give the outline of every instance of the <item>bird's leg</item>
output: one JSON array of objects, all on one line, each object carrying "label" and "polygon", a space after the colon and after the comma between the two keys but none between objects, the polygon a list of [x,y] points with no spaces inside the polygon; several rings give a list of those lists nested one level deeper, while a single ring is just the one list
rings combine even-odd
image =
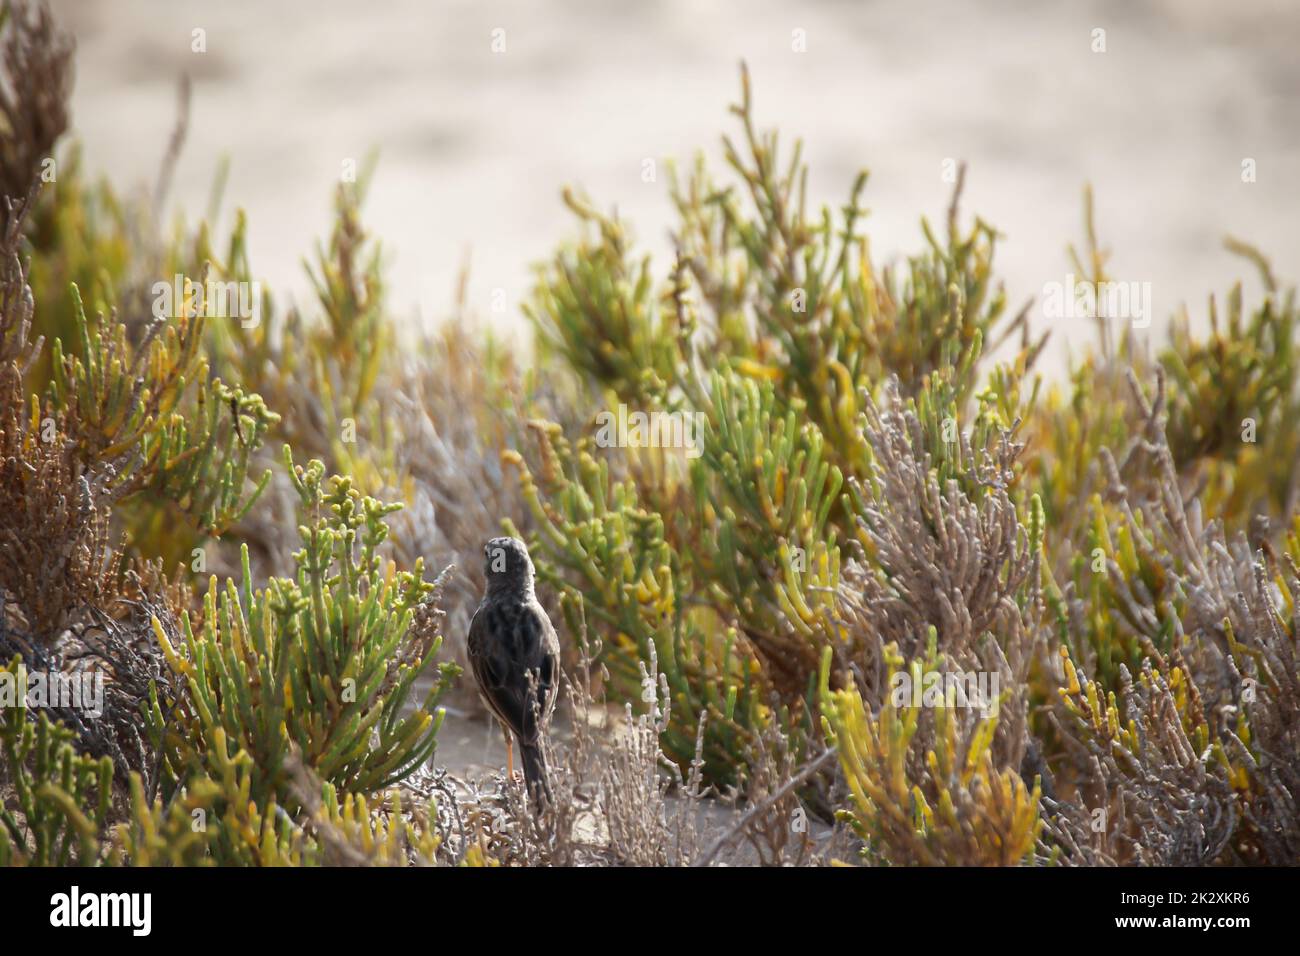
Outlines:
[{"label": "bird's leg", "polygon": [[504,730],[506,746],[507,746],[507,779],[513,779],[513,741],[512,736],[509,730]]}]

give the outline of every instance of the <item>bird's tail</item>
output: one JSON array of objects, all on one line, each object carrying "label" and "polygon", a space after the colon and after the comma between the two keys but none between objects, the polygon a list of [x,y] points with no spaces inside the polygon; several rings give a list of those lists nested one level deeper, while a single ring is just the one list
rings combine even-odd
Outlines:
[{"label": "bird's tail", "polygon": [[549,804],[553,799],[545,757],[540,740],[533,743],[519,742],[526,787],[535,807],[540,810],[544,801]]}]

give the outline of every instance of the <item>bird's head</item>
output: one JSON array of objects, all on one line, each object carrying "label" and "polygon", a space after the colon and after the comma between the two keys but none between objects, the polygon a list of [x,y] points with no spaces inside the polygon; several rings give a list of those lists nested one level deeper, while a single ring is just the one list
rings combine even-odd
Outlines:
[{"label": "bird's head", "polygon": [[503,536],[490,539],[484,547],[485,573],[489,593],[518,593],[525,596],[533,591],[534,567],[524,542],[516,538]]}]

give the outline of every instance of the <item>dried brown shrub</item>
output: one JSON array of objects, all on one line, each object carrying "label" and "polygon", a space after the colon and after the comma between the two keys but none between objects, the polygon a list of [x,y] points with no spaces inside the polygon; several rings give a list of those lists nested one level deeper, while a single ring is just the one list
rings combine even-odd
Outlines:
[{"label": "dried brown shrub", "polygon": [[685,866],[699,858],[710,829],[709,810],[713,807],[700,778],[700,758],[684,776],[662,751],[659,737],[669,718],[666,682],[650,660],[645,676],[655,692],[639,715],[627,704],[621,715],[589,690],[596,677],[585,654],[573,675],[563,680],[572,734],[563,743],[547,742],[553,799],[541,814],[532,812],[520,783],[499,777],[486,787],[471,785],[460,809],[466,823],[459,853],[476,861],[513,865],[585,866],[596,865]]},{"label": "dried brown shrub", "polygon": [[848,562],[838,591],[845,618],[862,648],[862,657],[848,664],[869,707],[877,710],[888,693],[886,646],[893,645],[906,660],[924,656],[933,627],[936,647],[950,665],[974,672],[996,673],[1008,699],[1002,701],[997,739],[999,764],[1020,766],[1026,738],[1027,699],[1026,680],[1038,638],[1038,585],[1040,552],[1033,529],[1023,523],[1009,492],[1015,481],[1015,462],[1023,446],[1003,433],[990,452],[974,449],[968,432],[958,434],[961,460],[976,463],[966,482],[953,477],[941,482],[918,414],[906,405],[894,379],[886,385],[881,405],[868,401],[865,433],[875,455],[871,482],[850,481],[860,502],[857,523],[863,558]]},{"label": "dried brown shrub", "polygon": [[17,200],[26,198],[41,175],[43,161],[52,158],[53,146],[69,127],[68,99],[71,93],[73,41],[57,31],[47,5],[26,0],[6,0],[0,10],[0,55],[4,68],[0,81],[0,229],[7,230],[13,214],[2,204],[5,198]]},{"label": "dried brown shrub", "polygon": [[113,591],[115,562],[107,506],[101,502],[102,480],[88,469],[75,438],[67,433],[66,418],[35,399],[29,404],[24,380],[41,344],[28,342],[34,306],[25,268],[17,253],[23,214],[11,202],[7,231],[0,245],[0,580],[0,588],[8,592],[23,615],[27,630],[37,639],[48,640],[57,635],[71,609],[101,602]]},{"label": "dried brown shrub", "polygon": [[[1077,801],[1055,804],[1045,832],[1067,851],[1071,862],[1194,866],[1216,862],[1292,864],[1300,854],[1300,674],[1294,645],[1300,629],[1300,578],[1293,553],[1300,541],[1279,553],[1261,521],[1250,534],[1225,535],[1221,521],[1204,521],[1197,496],[1184,491],[1165,432],[1164,377],[1158,373],[1154,397],[1148,400],[1131,374],[1130,385],[1143,419],[1141,440],[1121,465],[1103,449],[1109,496],[1118,508],[1141,563],[1159,569],[1160,593],[1153,594],[1144,579],[1111,573],[1108,580],[1141,638],[1145,656],[1136,680],[1124,665],[1115,698],[1108,701],[1088,674],[1092,662],[1068,663],[1062,702],[1050,715],[1079,791]],[[1120,479],[1130,467],[1153,478],[1133,487]]]}]

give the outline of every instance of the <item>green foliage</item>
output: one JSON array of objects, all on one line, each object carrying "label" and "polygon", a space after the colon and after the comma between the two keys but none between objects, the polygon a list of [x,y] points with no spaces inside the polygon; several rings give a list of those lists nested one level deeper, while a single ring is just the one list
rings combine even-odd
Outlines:
[{"label": "green foliage", "polygon": [[[78,314],[83,310],[71,290],[75,286],[88,299],[93,312],[110,312],[130,285],[128,277],[134,266],[149,255],[131,239],[147,228],[143,211],[119,199],[107,183],[90,184],[85,181],[80,148],[73,145],[59,159],[57,182],[44,188],[29,215],[25,231],[26,250],[32,259],[30,279],[36,310],[33,329],[50,343],[59,338],[66,343],[79,343]],[[34,391],[43,391],[55,372],[57,362],[52,352],[43,352],[38,358],[30,380]]]},{"label": "green foliage", "polygon": [[0,700],[12,692],[15,698],[0,705],[0,789],[11,786],[14,797],[12,807],[8,801],[0,802],[0,867],[15,865],[59,866],[96,864],[100,837],[108,818],[112,794],[113,764],[107,757],[97,760],[79,755],[72,746],[73,733],[41,714],[32,719],[26,704],[27,669],[17,657],[0,670]]},{"label": "green foliage", "polygon": [[[185,615],[181,640],[175,641],[155,618],[155,630],[172,669],[184,679],[189,694],[181,701],[152,701],[150,728],[163,747],[167,770],[176,786],[211,767],[221,768],[241,749],[251,756],[249,788],[256,802],[289,800],[283,764],[292,746],[298,747],[308,768],[344,793],[371,794],[403,779],[432,756],[443,713],[434,706],[456,671],[454,664],[433,665],[440,643],[429,598],[436,586],[423,580],[422,561],[410,572],[397,572],[375,553],[388,534],[383,517],[400,506],[386,505],[356,491],[348,479],[334,476],[326,485],[322,463],[295,466],[287,445],[284,459],[300,499],[302,549],[295,554],[296,578],[273,578],[267,588],[254,588],[245,547],[242,580],[219,591],[214,577],[205,596],[202,621],[196,630]],[[435,678],[418,709],[404,713],[418,679],[431,673]],[[163,713],[175,706],[176,714],[168,721]]]},{"label": "green foliage", "polygon": [[580,220],[594,228],[595,237],[586,238],[572,249],[562,250],[541,278],[532,302],[525,304],[524,311],[536,322],[544,351],[561,357],[564,363],[600,386],[613,388],[620,395],[642,396],[672,374],[674,361],[672,313],[659,314],[654,302],[649,257],[629,262],[629,240],[618,220],[603,215],[566,189],[564,201]]},{"label": "green foliage", "polygon": [[1253,513],[1287,507],[1300,454],[1300,440],[1293,425],[1300,412],[1296,334],[1298,317],[1294,291],[1280,292],[1265,269],[1266,295],[1259,305],[1247,313],[1240,283],[1228,294],[1226,324],[1212,298],[1209,309],[1210,334],[1202,341],[1192,334],[1186,313],[1173,324],[1169,344],[1158,356],[1170,379],[1169,437],[1172,454],[1182,468],[1202,474],[1206,483],[1205,500],[1223,517],[1239,527]]},{"label": "green foliage", "polygon": [[[987,716],[979,716],[948,693],[937,706],[920,707],[888,699],[875,715],[868,712],[856,690],[829,690],[830,654],[827,650],[822,679],[823,726],[831,744],[837,748],[852,802],[843,815],[865,842],[863,853],[870,860],[899,865],[1013,865],[1030,858],[1039,834],[1039,784],[1027,785],[1014,769],[996,766],[992,747],[999,719],[995,701]],[[909,679],[904,687],[921,687],[926,674],[949,674],[944,658],[933,650],[933,631],[928,655],[906,661],[892,648],[888,660],[891,687],[901,673]]]},{"label": "green foliage", "polygon": [[360,206],[364,198],[368,172],[351,188],[341,185],[337,192],[335,225],[328,249],[318,248],[316,266],[307,268],[327,321],[314,336],[319,340],[330,344],[333,355],[340,367],[343,379],[340,398],[351,408],[360,407],[370,397],[380,365],[391,344],[391,329],[383,314],[383,288],[380,267],[381,248],[374,242],[367,246],[367,236],[360,222]]},{"label": "green foliage", "polygon": [[[821,643],[834,640],[834,590],[838,584],[839,549],[829,517],[843,480],[839,469],[824,459],[825,443],[817,427],[801,423],[797,406],[781,412],[771,382],[757,383],[725,370],[712,376],[712,403],[700,457],[693,462],[691,480],[696,499],[700,549],[691,552],[698,577],[721,619],[735,621],[769,670],[768,680],[788,697],[808,693],[810,675],[816,671]],[[704,548],[704,536],[715,535],[715,549]]]},{"label": "green foliage", "polygon": [[[624,224],[565,193],[584,227],[584,237],[541,270],[533,302],[524,308],[537,324],[542,359],[574,375],[587,395],[603,397],[606,408],[675,415],[704,424],[690,458],[658,447],[610,451],[597,462],[581,437],[575,450],[552,429],[544,429],[541,480],[522,468],[526,499],[541,530],[537,537],[542,576],[580,592],[588,619],[606,638],[607,657],[630,636],[628,584],[591,567],[595,554],[610,553],[606,566],[627,565],[636,580],[655,568],[672,568],[673,607],[684,606],[682,639],[703,660],[720,648],[739,661],[767,720],[769,696],[796,741],[813,728],[820,652],[830,646],[848,662],[859,648],[840,610],[842,543],[857,538],[858,512],[843,491],[846,480],[874,481],[874,457],[862,423],[866,407],[887,376],[896,374],[919,416],[941,483],[957,477],[976,499],[984,494],[980,461],[1034,400],[1021,386],[1041,345],[1024,338],[1013,360],[997,368],[981,391],[979,364],[986,339],[1024,331],[1026,312],[1006,323],[1005,298],[992,277],[995,232],[979,220],[968,232],[959,226],[955,194],[942,239],[923,221],[926,249],[909,259],[903,275],[874,269],[860,225],[866,173],[857,177],[841,214],[809,212],[800,147],[780,161],[776,135],[756,131],[746,75],[741,103],[732,109],[743,127],[741,143],[724,140],[726,160],[739,185],[719,187],[699,160],[688,177],[673,176],[678,260],[657,292],[648,258],[634,259]],[[694,688],[694,700],[731,693],[732,670],[709,669],[720,689]],[[728,754],[734,768],[718,779],[743,777],[744,745]],[[606,521],[604,507],[631,508],[633,521]],[[661,661],[683,658],[662,639],[655,643]],[[971,435],[956,441],[958,423]]]},{"label": "green foliage", "polygon": [[146,492],[176,504],[209,533],[217,533],[248,510],[270,478],[266,471],[250,493],[244,490],[251,455],[276,417],[258,397],[209,377],[201,351],[203,316],[184,314],[154,327],[141,347],[131,347],[121,323],[104,329],[102,319],[92,325],[87,321],[79,294],[73,289],[75,325],[80,354],[66,352],[62,340],[54,341],[55,374],[51,386],[51,406],[64,414],[81,456],[113,465],[110,493],[116,500]]},{"label": "green foliage", "polygon": [[[148,801],[139,774],[132,774],[124,819],[110,827],[113,762],[77,756],[72,745],[72,733],[41,714],[35,721],[21,707],[5,708],[0,733],[0,779],[11,780],[16,797],[16,809],[0,808],[0,866],[214,866],[400,865],[435,862],[440,842],[433,807],[404,807],[398,790],[386,791],[372,808],[364,796],[349,793],[341,798],[335,788],[307,778],[320,792],[311,792],[312,811],[294,818],[273,800],[260,803],[253,798],[253,760],[245,750],[218,760],[165,804],[161,797]],[[7,672],[16,674],[21,665],[11,665]]]},{"label": "green foliage", "polygon": [[546,467],[539,482],[516,452],[506,458],[521,469],[521,482],[548,559],[537,568],[544,582],[562,589],[566,629],[571,635],[586,634],[588,622],[602,638],[589,650],[608,667],[616,693],[628,700],[647,700],[645,663],[653,659],[666,686],[670,719],[664,738],[664,750],[684,766],[694,757],[699,718],[706,717],[703,758],[713,780],[735,779],[734,754],[744,750],[763,714],[752,682],[756,661],[742,647],[733,628],[720,628],[710,614],[684,605],[679,596],[691,592],[682,561],[666,540],[663,518],[641,506],[634,482],[612,480],[608,461],[595,458],[585,443],[575,449],[563,438],[557,425],[536,429]]},{"label": "green foliage", "polygon": [[283,866],[433,864],[440,846],[433,808],[404,807],[398,790],[389,790],[372,806],[359,793],[340,796],[334,787],[305,776],[303,794],[311,805],[310,811],[293,817],[273,799],[262,804],[252,798],[253,759],[243,751],[219,761],[206,774],[194,778],[166,807],[161,800],[146,801],[138,776],[133,778],[130,816],[114,828],[105,861],[111,865],[156,866]]},{"label": "green foliage", "polygon": [[341,185],[336,193],[334,226],[328,244],[318,246],[313,260],[303,264],[316,295],[319,316],[308,316],[295,307],[280,313],[270,292],[255,280],[248,255],[245,217],[241,210],[221,251],[205,223],[198,227],[191,243],[174,243],[169,269],[176,274],[211,276],[215,281],[244,283],[261,291],[257,322],[209,322],[205,330],[206,347],[216,372],[262,395],[279,416],[273,433],[303,454],[322,459],[331,470],[350,475],[358,486],[371,492],[397,483],[394,461],[397,438],[392,419],[382,413],[375,389],[381,379],[394,375],[402,356],[391,315],[386,312],[380,248],[363,226],[361,212],[369,170],[354,184]]},{"label": "green foliage", "polygon": [[[257,395],[210,377],[202,348],[203,317],[186,310],[154,321],[138,339],[116,315],[87,317],[77,286],[71,286],[71,327],[66,338],[30,340],[43,323],[17,249],[24,222],[20,218],[4,241],[3,374],[4,425],[0,430],[0,498],[0,536],[7,544],[0,566],[0,586],[14,594],[37,638],[51,637],[61,621],[88,601],[102,607],[119,592],[122,572],[138,559],[187,557],[197,534],[217,534],[246,513],[267,483],[269,472],[256,481],[249,474],[264,433],[278,420]],[[28,548],[26,542],[43,539],[43,549]]]}]

